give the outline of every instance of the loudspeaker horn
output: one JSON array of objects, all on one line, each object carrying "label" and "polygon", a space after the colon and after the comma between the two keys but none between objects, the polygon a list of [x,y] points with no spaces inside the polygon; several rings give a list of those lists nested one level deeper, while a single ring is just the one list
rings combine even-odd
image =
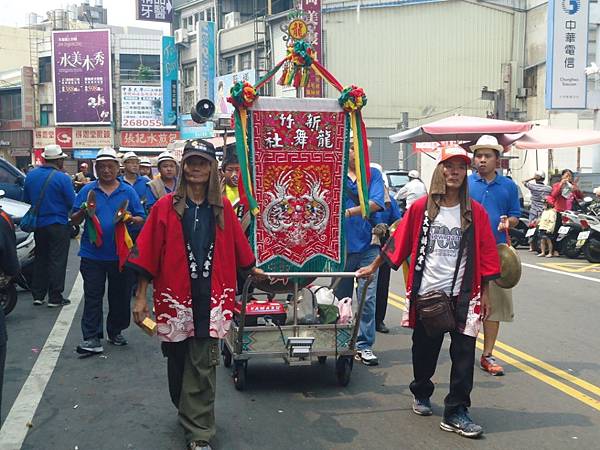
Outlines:
[{"label": "loudspeaker horn", "polygon": [[197,123],[202,124],[210,120],[214,114],[216,109],[214,103],[208,99],[203,99],[198,101],[196,105],[192,108],[190,113],[193,121]]}]

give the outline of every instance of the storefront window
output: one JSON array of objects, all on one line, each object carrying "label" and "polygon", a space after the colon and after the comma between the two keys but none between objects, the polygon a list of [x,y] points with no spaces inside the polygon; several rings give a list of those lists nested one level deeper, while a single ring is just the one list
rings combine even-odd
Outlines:
[{"label": "storefront window", "polygon": [[21,119],[21,94],[20,90],[16,90],[3,93],[0,97],[0,120],[16,120]]}]

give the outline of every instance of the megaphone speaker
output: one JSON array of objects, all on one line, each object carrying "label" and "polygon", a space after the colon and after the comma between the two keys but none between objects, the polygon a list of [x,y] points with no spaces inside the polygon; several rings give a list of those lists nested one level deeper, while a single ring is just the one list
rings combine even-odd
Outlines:
[{"label": "megaphone speaker", "polygon": [[194,122],[201,124],[206,122],[211,119],[214,114],[216,109],[214,103],[208,99],[203,99],[198,101],[196,105],[191,109],[191,117]]}]

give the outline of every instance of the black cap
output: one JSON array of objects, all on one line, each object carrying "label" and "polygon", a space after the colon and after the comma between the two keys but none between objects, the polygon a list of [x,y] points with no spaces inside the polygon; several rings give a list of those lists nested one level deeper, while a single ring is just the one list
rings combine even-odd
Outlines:
[{"label": "black cap", "polygon": [[187,140],[184,147],[181,162],[182,164],[188,158],[192,156],[200,156],[208,159],[212,161],[216,161],[216,153],[213,144],[207,141],[200,139],[193,139],[191,140]]}]

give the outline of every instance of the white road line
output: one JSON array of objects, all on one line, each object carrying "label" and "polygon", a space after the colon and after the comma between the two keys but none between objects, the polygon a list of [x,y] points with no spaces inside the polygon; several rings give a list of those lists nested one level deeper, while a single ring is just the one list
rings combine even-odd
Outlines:
[{"label": "white road line", "polygon": [[600,279],[598,278],[589,277],[581,275],[575,273],[571,273],[549,268],[542,267],[535,265],[526,263],[522,263],[522,266],[558,274],[563,275],[570,276],[576,278],[583,279],[589,281],[600,283]]},{"label": "white road line", "polygon": [[62,308],[50,333],[27,379],[6,418],[0,431],[0,450],[20,450],[29,430],[27,424],[32,421],[49,380],[55,368],[66,338],[83,295],[83,281],[80,273],[76,279],[69,296],[72,303]]}]

